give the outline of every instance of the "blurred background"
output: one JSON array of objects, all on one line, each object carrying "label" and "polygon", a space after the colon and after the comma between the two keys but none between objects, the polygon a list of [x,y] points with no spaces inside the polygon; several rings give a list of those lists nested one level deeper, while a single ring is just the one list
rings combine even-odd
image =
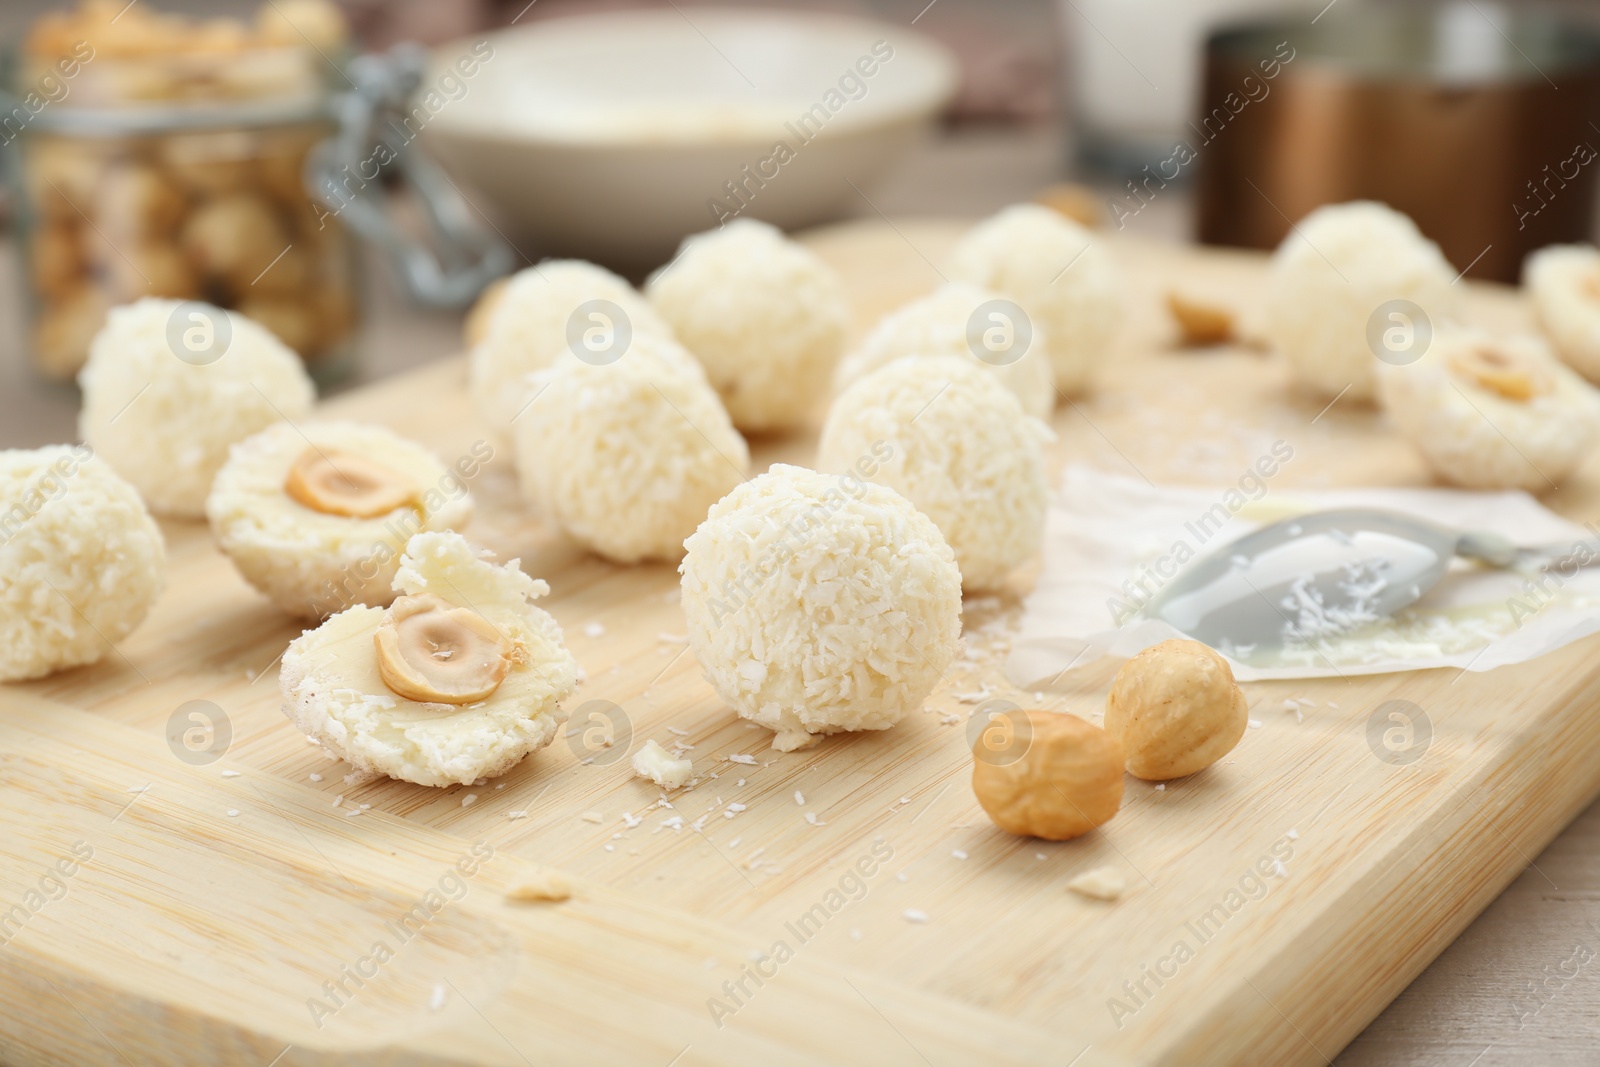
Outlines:
[{"label": "blurred background", "polygon": [[[851,218],[984,215],[1014,201],[1039,198],[1091,224],[1148,237],[1268,248],[1317,203],[1372,195],[1411,213],[1460,269],[1481,280],[1515,281],[1526,250],[1551,242],[1594,239],[1600,129],[1600,4],[1462,0],[1425,5],[1303,0],[829,0],[796,11],[764,0],[731,0],[716,11],[660,0],[289,0],[66,5],[14,0],[0,8],[11,97],[0,140],[8,182],[0,220],[0,447],[72,439],[76,397],[69,381],[107,305],[146,294],[207,299],[251,313],[303,353],[327,390],[346,387],[459,351],[466,307],[489,277],[553,253],[596,259],[636,279],[669,257],[678,237],[745,212],[792,228]],[[333,129],[331,107],[347,129],[338,149],[313,150]],[[893,59],[871,61],[874,40],[893,39]],[[99,39],[93,58],[74,65],[73,48]],[[795,149],[793,160],[769,155],[776,138]]]}]

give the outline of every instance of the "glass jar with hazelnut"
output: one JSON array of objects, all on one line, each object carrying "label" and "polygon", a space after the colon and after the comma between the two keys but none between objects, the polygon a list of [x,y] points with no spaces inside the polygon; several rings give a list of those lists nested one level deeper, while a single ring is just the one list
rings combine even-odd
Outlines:
[{"label": "glass jar with hazelnut", "polygon": [[147,297],[199,300],[237,310],[265,326],[305,359],[314,376],[325,381],[348,368],[357,318],[357,277],[352,242],[336,217],[306,190],[308,154],[332,132],[329,79],[347,51],[344,20],[329,0],[275,0],[264,5],[255,21],[182,18],[118,0],[87,0],[78,10],[41,16],[3,72],[7,96],[0,114],[0,149],[19,195],[20,246],[32,299],[32,350],[38,371],[64,380],[77,373],[109,307]]}]

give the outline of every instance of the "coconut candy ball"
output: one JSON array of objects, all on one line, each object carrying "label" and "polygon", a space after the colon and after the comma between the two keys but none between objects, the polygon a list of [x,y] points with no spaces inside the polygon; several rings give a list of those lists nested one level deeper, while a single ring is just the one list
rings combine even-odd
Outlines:
[{"label": "coconut candy ball", "polygon": [[[1006,300],[995,292],[962,282],[952,282],[884,317],[851,353],[840,362],[833,379],[836,391],[842,393],[861,377],[897,359],[939,356],[963,357],[989,373],[1015,395],[1028,415],[1046,419],[1054,408],[1055,390],[1045,327],[1030,321],[1025,328],[1010,320],[1015,313],[1001,303]],[[991,343],[990,337],[999,337],[999,343]]]},{"label": "coconut candy ball", "polygon": [[359,770],[430,786],[465,784],[503,774],[529,753],[548,745],[568,715],[558,704],[574,690],[577,667],[554,620],[531,601],[548,593],[548,584],[522,573],[516,560],[500,566],[485,560],[457,533],[424,531],[408,541],[393,587],[401,595],[387,610],[360,604],[333,616],[292,642],[283,656],[279,679],[286,713],[306,735]]},{"label": "coconut candy ball", "polygon": [[618,563],[632,563],[644,559],[679,560],[684,542],[713,504],[743,480],[749,461],[748,448],[698,366],[675,341],[639,336],[626,356],[606,365],[566,359],[532,377],[537,398],[515,424],[516,458],[524,495],[580,545]]},{"label": "coconut candy ball", "polygon": [[632,340],[648,335],[671,338],[671,330],[626,280],[592,263],[576,260],[549,260],[514,274],[491,294],[485,293],[485,309],[473,328],[478,338],[469,356],[469,390],[477,410],[502,442],[510,442],[513,423],[529,399],[528,376],[571,354],[597,360],[606,359],[626,350]]},{"label": "coconut candy ball", "polygon": [[738,429],[748,432],[784,430],[800,424],[823,394],[842,349],[851,316],[842,281],[830,265],[768,224],[741,218],[718,229],[686,238],[677,258],[650,277],[645,294],[687,349],[700,361]]},{"label": "coconut candy ball", "polygon": [[[1274,254],[1268,279],[1264,326],[1267,339],[1285,356],[1295,380],[1326,397],[1344,393],[1351,400],[1373,399],[1380,352],[1386,361],[1405,362],[1416,339],[1448,323],[1457,314],[1455,273],[1436,245],[1424,237],[1410,218],[1378,202],[1359,201],[1316,208],[1291,230]],[[1417,317],[1416,308],[1426,317],[1426,325]]]},{"label": "coconut candy ball", "polygon": [[775,731],[772,747],[786,752],[813,744],[822,733],[888,729],[925,700],[955,656],[960,629],[961,578],[950,549],[932,522],[892,489],[860,480],[779,464],[725,496],[685,544],[686,555],[679,569],[689,641],[715,691],[742,717]]},{"label": "coconut candy ball", "polygon": [[187,518],[202,518],[213,478],[227,459],[229,446],[279,421],[304,419],[311,411],[316,392],[298,356],[259,324],[242,315],[200,303],[160,299],[146,299],[110,310],[106,323],[91,343],[88,359],[78,378],[84,396],[79,429],[93,450],[137,488],[152,512]]},{"label": "coconut candy ball", "polygon": [[1037,553],[1041,543],[1049,494],[1041,446],[1053,436],[1042,422],[1025,414],[1017,398],[970,358],[958,356],[898,360],[861,378],[834,402],[822,432],[817,468],[852,478],[864,478],[893,489],[933,521],[954,553],[966,591],[999,589],[1011,571]]},{"label": "coconut candy ball", "polygon": [[136,490],[83,444],[27,450],[0,450],[0,683],[38,678],[59,670],[97,662],[141,623],[165,584],[163,538]]},{"label": "coconut candy ball", "polygon": [[1436,332],[1426,353],[1413,364],[1379,366],[1379,393],[1390,418],[1442,478],[1464,487],[1491,489],[1519,488],[1538,493],[1553,489],[1589,455],[1600,432],[1600,392],[1558,361],[1540,339],[1529,336],[1496,337],[1478,330],[1455,327]]},{"label": "coconut candy ball", "polygon": [[1524,278],[1538,321],[1558,357],[1591,382],[1600,382],[1600,250],[1588,245],[1550,246],[1531,255],[1525,265]]},{"label": "coconut candy ball", "polygon": [[972,229],[959,241],[951,256],[950,277],[1004,294],[1017,302],[1046,339],[1056,387],[1065,394],[1081,393],[1089,385],[1096,369],[1105,362],[1122,318],[1119,277],[1109,255],[1088,230],[1047,207],[1019,203],[1006,208]]},{"label": "coconut candy ball", "polygon": [[419,531],[459,530],[470,520],[474,506],[466,485],[488,455],[475,453],[448,467],[429,451],[381,426],[341,421],[316,421],[295,425],[281,422],[233,446],[207,500],[206,512],[218,544],[248,581],[290,615],[320,618],[359,603],[382,608],[395,598],[392,585],[406,542]]}]

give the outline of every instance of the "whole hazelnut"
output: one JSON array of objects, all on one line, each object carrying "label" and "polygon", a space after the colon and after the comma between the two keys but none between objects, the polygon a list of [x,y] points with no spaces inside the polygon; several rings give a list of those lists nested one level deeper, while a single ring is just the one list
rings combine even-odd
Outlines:
[{"label": "whole hazelnut", "polygon": [[40,136],[33,138],[23,165],[23,175],[32,208],[44,217],[76,224],[94,208],[94,193],[106,163],[103,152],[97,146],[85,145],[82,139]]},{"label": "whole hazelnut", "polygon": [[1137,778],[1160,781],[1189,775],[1210,766],[1234,748],[1248,726],[1247,703],[1225,659],[1206,645],[1190,640],[1169,640],[1144,650],[1128,661],[1117,674],[1108,697],[1104,721],[1106,730],[1118,737],[1126,754],[1126,769]]},{"label": "whole hazelnut", "polygon": [[301,301],[271,296],[252,296],[240,302],[236,310],[266,328],[283,343],[303,356],[317,348],[319,342],[318,329],[313,309]]},{"label": "whole hazelnut", "polygon": [[199,298],[202,294],[199,278],[182,252],[171,242],[152,241],[147,243],[131,243],[118,247],[105,263],[105,272],[112,290],[122,302],[148,296],[181,299]]},{"label": "whole hazelnut", "polygon": [[66,380],[75,375],[86,359],[90,343],[103,325],[111,303],[106,293],[96,285],[86,281],[41,307],[33,327],[33,345],[36,365],[41,374],[52,379]]},{"label": "whole hazelnut", "polygon": [[260,149],[256,134],[244,131],[207,131],[193,134],[175,134],[162,138],[159,144],[160,161],[169,174],[192,193],[215,196],[246,189],[255,184],[260,165]]},{"label": "whole hazelnut", "polygon": [[1123,793],[1123,753],[1119,741],[1106,731],[1070,714],[1020,710],[993,717],[975,742],[972,785],[978,801],[998,827],[1011,833],[1055,840],[1076,838],[1109,820],[1119,809]]},{"label": "whole hazelnut", "polygon": [[290,243],[276,213],[266,201],[252,194],[238,193],[208,201],[190,216],[182,232],[182,244],[201,272],[226,280],[241,292],[252,288],[251,284],[270,268]]},{"label": "whole hazelnut", "polygon": [[280,253],[246,288],[256,295],[287,296],[301,296],[303,290],[317,288],[313,285],[314,265],[310,257],[302,248],[292,245]]},{"label": "whole hazelnut", "polygon": [[187,205],[182,192],[156,168],[138,163],[122,163],[111,167],[100,181],[96,206],[98,217],[97,225],[111,237],[120,240],[151,238],[169,239],[181,220]]},{"label": "whole hazelnut", "polygon": [[323,52],[336,50],[344,44],[349,32],[348,24],[340,8],[329,0],[277,0],[260,8],[256,19],[256,31],[261,39],[273,45],[298,47],[307,43]]},{"label": "whole hazelnut", "polygon": [[77,227],[57,222],[43,223],[34,233],[29,248],[34,285],[40,294],[48,298],[62,297],[79,285],[86,267],[81,234]]}]

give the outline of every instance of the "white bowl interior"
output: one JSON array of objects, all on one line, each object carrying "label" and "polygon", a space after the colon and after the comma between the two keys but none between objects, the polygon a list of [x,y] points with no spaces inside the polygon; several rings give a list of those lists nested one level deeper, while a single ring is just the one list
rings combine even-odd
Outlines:
[{"label": "white bowl interior", "polygon": [[[549,20],[503,32],[493,38],[494,55],[484,62],[461,98],[450,102],[433,120],[440,130],[482,136],[595,143],[771,140],[818,103],[829,110],[828,125],[839,131],[932,112],[948,100],[956,80],[955,65],[946,50],[911,31],[863,19],[798,12],[681,7],[669,10],[625,11]],[[436,71],[457,57],[450,45],[435,54]]]}]

